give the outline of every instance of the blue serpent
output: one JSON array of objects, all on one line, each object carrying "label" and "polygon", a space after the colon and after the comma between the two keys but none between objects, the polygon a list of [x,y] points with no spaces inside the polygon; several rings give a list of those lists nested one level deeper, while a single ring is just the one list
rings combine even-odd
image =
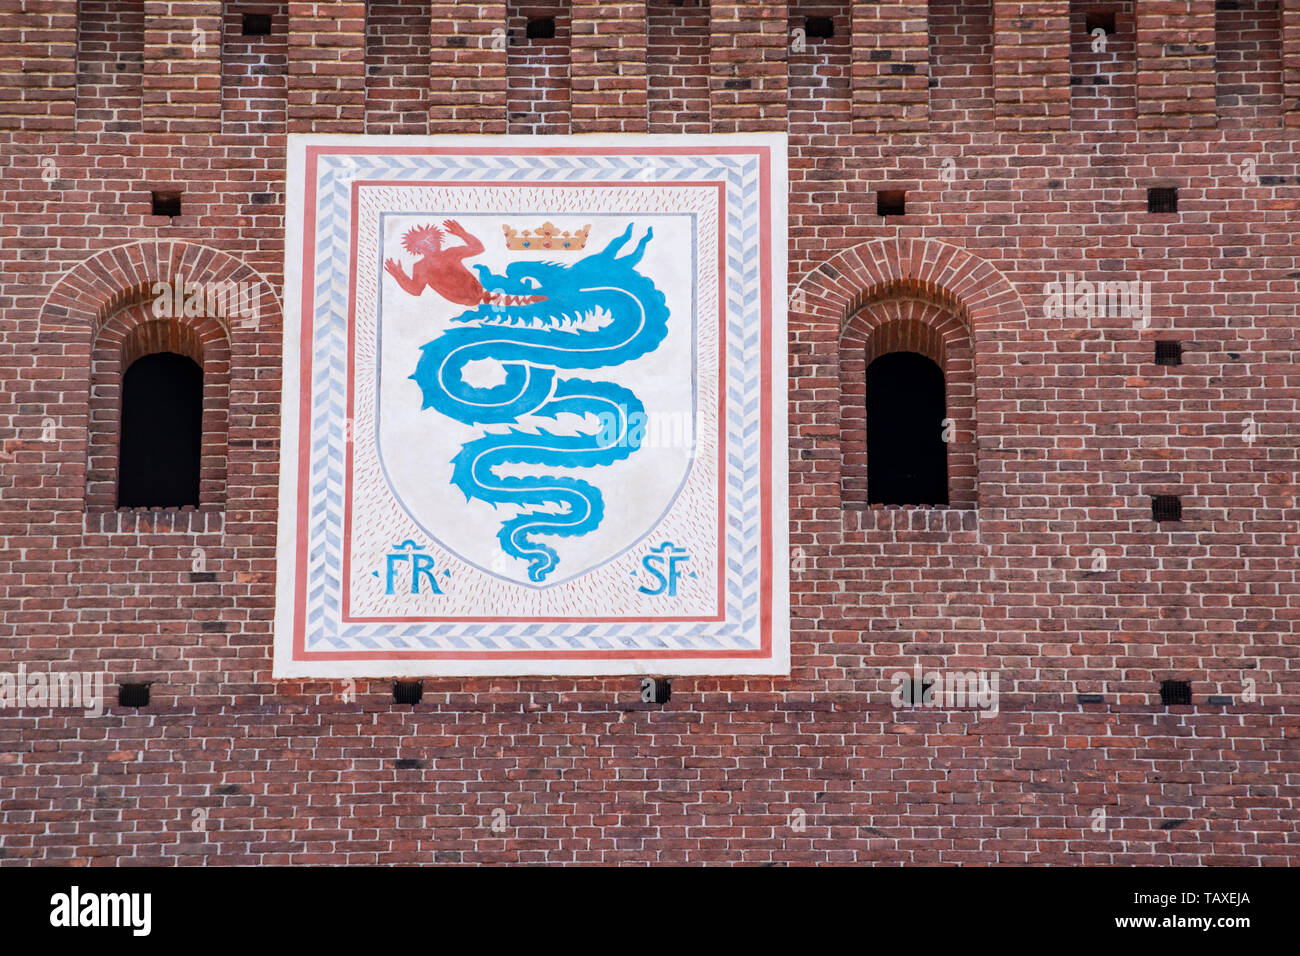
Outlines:
[{"label": "blue serpent", "polygon": [[[470,499],[517,506],[524,510],[502,523],[497,537],[504,554],[527,561],[529,580],[541,583],[558,567],[558,553],[538,536],[581,536],[599,527],[606,507],[599,488],[574,476],[499,476],[493,469],[512,464],[562,468],[595,467],[625,459],[640,447],[640,427],[629,432],[629,422],[644,421],[644,405],[632,391],[614,383],[560,376],[567,370],[604,368],[634,360],[657,348],[666,335],[669,312],[663,292],[635,269],[654,233],[649,228],[630,254],[618,256],[634,232],[632,224],[604,249],[571,264],[519,260],[506,266],[504,277],[475,264],[483,288],[493,292],[493,302],[470,307],[451,320],[459,324],[423,346],[413,378],[422,391],[423,405],[464,424],[493,426],[517,423],[522,416],[554,419],[562,413],[593,415],[603,424],[599,433],[554,434],[546,430],[491,432],[464,444],[453,460],[452,483]],[[465,379],[466,365],[485,362],[505,378],[497,384],[472,384]]]}]

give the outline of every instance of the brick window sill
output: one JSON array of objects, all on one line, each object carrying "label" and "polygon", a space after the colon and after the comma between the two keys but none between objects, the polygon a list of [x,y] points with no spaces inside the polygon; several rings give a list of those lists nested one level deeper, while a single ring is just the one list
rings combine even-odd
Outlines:
[{"label": "brick window sill", "polygon": [[224,530],[225,511],[221,509],[211,508],[170,508],[142,509],[89,510],[83,513],[83,532],[89,534],[137,534],[141,533],[158,534],[172,533],[185,534],[221,534]]},{"label": "brick window sill", "polygon": [[875,506],[858,503],[844,504],[842,514],[844,531],[927,533],[945,535],[962,532],[978,532],[979,511],[975,508],[951,506]]}]

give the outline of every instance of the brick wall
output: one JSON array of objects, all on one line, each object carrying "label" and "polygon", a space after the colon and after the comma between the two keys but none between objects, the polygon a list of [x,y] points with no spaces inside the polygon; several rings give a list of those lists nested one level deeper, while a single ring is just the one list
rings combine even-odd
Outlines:
[{"label": "brick wall", "polygon": [[[789,29],[792,39],[787,66],[787,129],[812,144],[824,144],[852,132],[851,19],[849,6],[832,4],[790,7]],[[809,18],[813,18],[814,31],[824,31],[824,22],[830,20],[831,36],[819,36],[808,32]]]},{"label": "brick wall", "polygon": [[709,8],[706,0],[651,0],[647,4],[647,59],[648,133],[709,133]]},{"label": "brick wall", "polygon": [[[1106,131],[1113,125],[1130,127],[1136,120],[1136,25],[1131,2],[1115,3],[1102,7],[1084,2],[1074,2],[1070,12],[1071,50],[1071,124],[1073,129]],[[1105,34],[1099,36],[1096,30],[1103,30]]]},{"label": "brick wall", "polygon": [[78,18],[75,91],[77,130],[86,132],[139,133],[144,53],[144,12],[142,4],[118,0],[104,0],[104,2],[80,4]]},{"label": "brick wall", "polygon": [[1273,126],[1279,122],[1282,106],[1282,36],[1279,3],[1274,0],[1238,0],[1232,3],[1215,4],[1216,100],[1220,125],[1224,128],[1250,126],[1263,119]]},{"label": "brick wall", "polygon": [[431,25],[431,5],[427,2],[383,3],[372,2],[367,5],[366,69],[366,132],[372,134],[427,134],[430,109]]},{"label": "brick wall", "polygon": [[[570,132],[571,94],[570,80],[571,36],[572,26],[568,2],[550,2],[538,4],[507,3],[507,81],[509,132],[516,134],[564,134]],[[552,36],[528,38],[528,21],[540,21],[548,18],[553,20],[554,27]]]},{"label": "brick wall", "polygon": [[932,134],[952,134],[959,131],[968,135],[986,132],[993,119],[993,12],[991,4],[980,0],[931,0],[928,6],[929,74],[929,129]]},{"label": "brick wall", "polygon": [[[222,129],[225,133],[272,136],[283,132],[286,119],[287,100],[288,22],[286,4],[262,2],[226,6],[221,23],[221,91]],[[266,35],[244,35],[243,13],[257,14],[270,17],[270,33]]]},{"label": "brick wall", "polygon": [[[270,2],[271,36],[242,37],[237,4],[0,1],[0,384],[0,671],[105,669],[115,681],[151,681],[152,705],[89,719],[77,711],[0,709],[0,862],[749,862],[1272,864],[1297,861],[1297,435],[1297,123],[1300,3],[1099,2],[1117,14],[1118,34],[1103,56],[1081,32],[1090,4],[1047,2],[795,5],[652,0],[643,6]],[[792,667],[790,678],[678,678],[667,706],[641,705],[634,678],[428,680],[420,706],[395,707],[388,681],[271,683],[285,132],[425,132],[437,132],[790,130]],[[99,333],[138,314],[146,284],[179,274],[264,282],[258,322],[231,324],[223,507],[189,512],[123,513],[95,507],[96,417],[112,399],[98,363]],[[957,468],[978,498],[944,510],[851,507],[866,327],[897,320],[896,331],[957,322],[971,343],[959,370],[976,432]],[[984,670],[1000,676],[999,712],[891,707],[892,673],[922,669]],[[1149,281],[1151,312],[1141,320],[1051,308],[1050,282]],[[836,36],[794,50],[792,30],[807,16],[832,16]],[[1151,494],[1181,494],[1183,521],[1154,523]],[[181,216],[151,216],[150,190],[183,191]],[[1177,215],[1147,213],[1150,186],[1179,188]],[[1158,683],[1190,680],[1192,706],[1162,706]],[[524,41],[525,18],[553,13],[556,39]],[[907,190],[905,215],[876,215],[879,189]],[[1182,341],[1184,365],[1154,365],[1154,340]]]}]

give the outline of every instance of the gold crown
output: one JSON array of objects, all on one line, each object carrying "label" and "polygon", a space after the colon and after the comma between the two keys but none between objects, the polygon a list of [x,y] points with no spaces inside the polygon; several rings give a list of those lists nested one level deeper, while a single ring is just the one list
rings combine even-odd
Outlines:
[{"label": "gold crown", "polygon": [[528,250],[574,251],[584,249],[591,226],[587,225],[572,232],[560,231],[550,222],[546,222],[540,228],[533,230],[517,230],[503,224],[508,250]]}]

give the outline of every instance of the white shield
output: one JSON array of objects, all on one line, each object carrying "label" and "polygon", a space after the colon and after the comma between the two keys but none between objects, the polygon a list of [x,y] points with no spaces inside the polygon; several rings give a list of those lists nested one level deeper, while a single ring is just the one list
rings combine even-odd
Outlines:
[{"label": "white shield", "polygon": [[[700,402],[718,398],[697,394],[696,238],[691,216],[674,214],[508,215],[467,212],[442,215],[385,214],[379,260],[397,263],[382,275],[378,309],[376,438],[380,462],[393,494],[416,524],[441,547],[487,574],[536,589],[574,580],[627,552],[652,533],[674,506],[696,457],[716,448],[716,435],[701,434]],[[519,238],[523,228],[536,232],[546,221],[561,239],[535,242]],[[477,240],[483,251],[449,263],[444,253]],[[466,271],[477,279],[487,300],[468,305]],[[417,273],[423,252],[419,238],[434,235],[431,265]],[[418,288],[422,275],[436,277],[434,284]],[[708,414],[706,430],[716,430],[716,415]],[[442,224],[454,222],[469,240]]]}]

